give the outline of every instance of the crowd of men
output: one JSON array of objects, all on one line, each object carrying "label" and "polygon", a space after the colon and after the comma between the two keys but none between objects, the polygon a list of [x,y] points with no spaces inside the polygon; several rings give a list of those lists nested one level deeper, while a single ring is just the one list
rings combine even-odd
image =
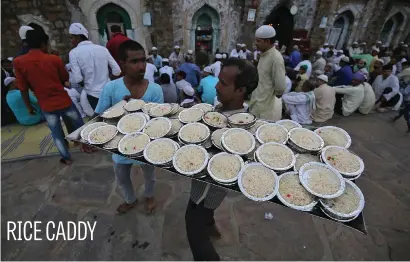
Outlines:
[{"label": "crowd of men", "polygon": [[[228,115],[238,112],[251,112],[259,118],[274,121],[287,117],[301,124],[329,121],[335,113],[345,116],[357,113],[366,115],[375,109],[380,112],[401,109],[394,121],[404,115],[410,131],[410,68],[408,62],[407,46],[403,43],[391,50],[378,41],[368,53],[365,42],[359,46],[356,42],[348,49],[335,50],[334,46],[325,44],[311,60],[309,54],[300,52],[296,45],[287,57],[283,46],[279,51],[279,43],[275,38],[275,29],[268,25],[261,26],[255,33],[255,49],[253,53],[243,44],[239,44],[229,54],[218,52],[211,57],[202,47],[197,53],[189,49],[185,55],[177,44],[168,58],[161,56],[157,47],[152,47],[148,55],[142,46],[124,35],[119,26],[114,25],[110,28],[112,35],[106,47],[94,44],[88,38],[88,31],[81,23],[73,23],[69,28],[73,48],[69,54],[69,63],[65,65],[60,57],[50,49],[48,36],[42,31],[26,26],[21,27],[19,33],[22,40],[22,48],[15,57],[2,60],[2,100],[2,120],[14,117],[23,125],[31,125],[45,120],[50,128],[53,139],[61,155],[61,163],[70,165],[72,161],[61,123],[62,119],[70,133],[84,124],[83,117],[99,115],[122,100],[131,98],[158,103],[178,103],[184,107],[190,107],[197,103],[206,103],[214,105],[216,110]],[[190,199],[186,213],[186,224],[188,240],[195,260],[220,260],[213,246],[210,237],[221,237],[213,217],[215,211],[225,198],[226,190],[193,179]],[[145,180],[144,204],[148,213],[155,210],[154,191],[155,183],[154,168],[148,165],[113,154],[114,173],[125,200],[116,210],[120,213],[126,212],[137,205],[137,200],[130,176],[132,164],[141,165]],[[93,153],[93,149],[83,145],[82,152]]]}]

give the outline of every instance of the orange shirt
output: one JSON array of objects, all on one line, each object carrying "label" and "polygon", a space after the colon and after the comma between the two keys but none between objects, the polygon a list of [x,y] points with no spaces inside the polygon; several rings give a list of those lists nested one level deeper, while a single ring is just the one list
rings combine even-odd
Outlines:
[{"label": "orange shirt", "polygon": [[32,90],[37,98],[41,109],[45,112],[50,112],[66,108],[70,106],[72,102],[66,91],[64,90],[63,83],[69,80],[69,76],[60,57],[53,55],[47,54],[37,49],[32,49],[25,55],[15,58],[13,62],[14,66],[17,84],[18,88],[23,91],[30,89]]}]

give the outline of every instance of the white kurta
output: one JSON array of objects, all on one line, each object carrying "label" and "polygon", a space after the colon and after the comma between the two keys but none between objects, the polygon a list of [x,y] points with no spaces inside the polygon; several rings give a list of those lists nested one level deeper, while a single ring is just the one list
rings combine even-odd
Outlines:
[{"label": "white kurta", "polygon": [[334,87],[337,94],[343,94],[343,102],[342,107],[343,114],[344,116],[348,116],[355,112],[360,106],[362,104],[364,97],[364,89],[363,84],[361,84],[357,86],[346,86]]},{"label": "white kurta", "polygon": [[324,72],[324,68],[326,65],[326,60],[322,57],[321,57],[315,61],[312,66],[312,71],[315,72],[316,70],[320,70],[320,71]]},{"label": "white kurta", "polygon": [[210,66],[216,78],[217,76],[218,78],[221,68],[221,61],[217,61],[211,65]]},{"label": "white kurta", "polygon": [[373,83],[372,87],[375,93],[376,99],[377,100],[379,100],[382,95],[384,90],[388,87],[392,88],[392,92],[388,94],[384,94],[383,96],[385,97],[387,101],[389,100],[397,94],[399,93],[400,86],[399,85],[399,81],[397,77],[393,75],[391,75],[385,79],[384,80],[382,75],[378,75],[380,76],[377,76]]},{"label": "white kurta", "polygon": [[233,49],[230,54],[230,57],[234,57],[239,58],[243,55],[243,51],[241,49],[239,52],[235,49]]},{"label": "white kurta", "polygon": [[312,112],[312,107],[309,102],[308,96],[304,93],[292,92],[291,93],[285,94],[281,97],[283,101],[286,106],[286,108],[289,112],[291,119],[301,124],[311,124],[312,120],[310,116]]},{"label": "white kurta", "polygon": [[358,110],[359,110],[359,112],[363,114],[367,114],[370,113],[375,104],[376,99],[375,96],[374,92],[370,84],[366,82],[363,83],[364,87],[364,97],[362,102]]}]

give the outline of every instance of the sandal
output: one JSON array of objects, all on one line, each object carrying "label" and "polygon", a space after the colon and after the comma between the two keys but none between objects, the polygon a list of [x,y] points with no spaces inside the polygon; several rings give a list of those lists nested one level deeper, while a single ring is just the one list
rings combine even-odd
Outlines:
[{"label": "sandal", "polygon": [[134,201],[134,202],[130,204],[126,203],[122,203],[122,204],[118,206],[117,211],[118,213],[123,214],[127,212],[133,208],[137,205],[138,200]]},{"label": "sandal", "polygon": [[63,158],[61,158],[60,160],[60,164],[61,163],[65,165],[71,165],[73,161],[71,160],[67,160]]},{"label": "sandal", "polygon": [[156,207],[155,201],[153,197],[148,197],[146,198],[145,199],[145,208],[148,214],[153,213],[155,211]]}]

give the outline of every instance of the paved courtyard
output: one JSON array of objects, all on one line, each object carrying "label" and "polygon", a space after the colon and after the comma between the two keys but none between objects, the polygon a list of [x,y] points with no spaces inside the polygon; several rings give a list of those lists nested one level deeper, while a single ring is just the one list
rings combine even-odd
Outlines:
[{"label": "paved courtyard", "polygon": [[[189,179],[157,169],[156,195],[158,203],[158,210],[152,215],[144,214],[142,205],[125,215],[116,215],[115,209],[122,201],[113,176],[111,156],[103,151],[92,155],[74,153],[74,164],[67,168],[58,163],[58,157],[53,157],[3,164],[1,173],[2,223],[2,260],[192,260],[185,232],[184,215],[190,188]],[[365,217],[369,235],[364,235],[344,226],[272,204],[251,202],[238,193],[231,192],[216,213],[217,223],[223,234],[222,238],[214,243],[223,260],[410,260],[410,135],[405,133],[406,128],[403,119],[393,125],[388,121],[390,114],[374,116],[353,116],[345,119],[337,118],[330,123],[342,127],[350,133],[353,141],[352,149],[363,158],[366,166],[365,172],[357,182],[366,197]],[[83,241],[6,241],[5,224],[7,220],[74,221],[97,221],[95,239]],[[133,176],[135,188],[140,195],[143,190],[143,181],[140,168],[134,168]],[[264,212],[272,212],[273,220],[264,220]]]}]

